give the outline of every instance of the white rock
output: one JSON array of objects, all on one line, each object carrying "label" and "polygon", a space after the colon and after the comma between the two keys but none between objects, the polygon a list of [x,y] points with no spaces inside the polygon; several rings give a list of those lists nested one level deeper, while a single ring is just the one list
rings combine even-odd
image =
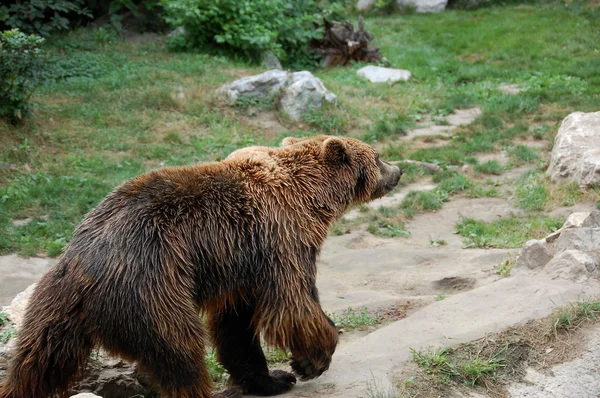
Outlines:
[{"label": "white rock", "polygon": [[448,0],[398,0],[398,5],[408,7],[415,7],[416,12],[420,13],[439,12],[444,11],[446,7]]},{"label": "white rock", "polygon": [[545,266],[552,258],[553,254],[551,247],[547,244],[545,240],[530,240],[525,244],[518,257],[516,263],[516,267],[526,267],[532,269]]},{"label": "white rock", "polygon": [[[433,12],[440,12],[445,9],[447,4],[447,0],[397,0],[397,4],[401,7],[406,6],[415,8],[416,12],[422,13]],[[372,8],[376,0],[358,0],[356,8],[360,11],[364,11],[368,10]]]},{"label": "white rock", "polygon": [[585,220],[591,213],[589,212],[577,212],[570,214],[563,226],[562,228],[577,228],[582,227],[582,225]]},{"label": "white rock", "polygon": [[554,142],[551,161],[547,173],[553,181],[557,182],[561,180],[577,181],[582,187],[600,183],[600,112],[590,113],[576,112],[567,116],[563,121]]},{"label": "white rock", "polygon": [[91,393],[79,393],[79,394],[71,396],[70,398],[103,398],[99,396]]},{"label": "white rock", "polygon": [[167,37],[171,38],[172,37],[176,37],[178,36],[185,35],[186,32],[184,27],[178,27],[168,34]]},{"label": "white rock", "polygon": [[282,91],[282,95],[280,101],[281,110],[293,120],[297,121],[302,118],[302,114],[312,107],[320,108],[322,104],[322,101],[333,102],[337,101],[337,96],[326,89],[321,80],[317,78],[307,71],[296,72],[291,75],[291,84]]},{"label": "white rock", "polygon": [[307,71],[289,73],[285,71],[273,69],[258,75],[243,78],[224,85],[217,90],[217,95],[226,99],[230,104],[234,104],[238,98],[246,96],[256,98],[266,98],[281,92],[278,100],[281,110],[293,120],[300,120],[303,113],[312,107],[320,107],[323,101],[332,102],[337,101],[337,96],[326,89],[321,80]]},{"label": "white rock", "polygon": [[409,80],[411,77],[411,71],[406,70],[387,68],[370,65],[362,68],[357,71],[357,75],[365,78],[374,83],[388,82],[405,81]]},{"label": "white rock", "polygon": [[545,270],[552,278],[561,278],[578,282],[582,282],[588,279],[588,275],[595,271],[598,265],[595,259],[586,253],[576,250],[566,250],[555,257],[545,266]]},{"label": "white rock", "polygon": [[562,231],[555,243],[555,251],[558,253],[568,250],[579,250],[585,252],[600,251],[600,228],[587,228],[582,227],[578,228],[569,228]]},{"label": "white rock", "polygon": [[274,95],[289,84],[290,77],[288,72],[274,69],[257,75],[242,78],[226,84],[222,86],[216,91],[217,95],[226,99],[230,104],[234,104],[239,97],[247,96],[257,98],[265,98]]}]

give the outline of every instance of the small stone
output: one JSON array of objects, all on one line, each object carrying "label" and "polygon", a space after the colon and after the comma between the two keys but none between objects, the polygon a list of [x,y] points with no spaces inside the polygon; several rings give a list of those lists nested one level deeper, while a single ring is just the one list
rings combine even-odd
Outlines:
[{"label": "small stone", "polygon": [[184,27],[178,27],[168,34],[167,37],[172,38],[170,37],[175,37],[185,35],[186,32]]},{"label": "small stone", "polygon": [[365,78],[370,81],[374,83],[405,81],[409,80],[411,77],[411,72],[407,70],[395,69],[376,66],[369,65],[362,68],[357,71],[357,75]]},{"label": "small stone", "polygon": [[544,240],[530,240],[525,244],[518,257],[516,263],[516,267],[526,267],[530,269],[534,269],[546,265],[551,260],[553,255],[552,251]]},{"label": "small stone", "polygon": [[598,265],[595,259],[586,253],[576,250],[566,250],[555,257],[545,267],[546,272],[553,278],[561,278],[577,282],[585,282],[588,278],[589,274],[595,271]]},{"label": "small stone", "polygon": [[99,396],[91,393],[79,393],[79,394],[71,396],[70,398],[103,398]]}]

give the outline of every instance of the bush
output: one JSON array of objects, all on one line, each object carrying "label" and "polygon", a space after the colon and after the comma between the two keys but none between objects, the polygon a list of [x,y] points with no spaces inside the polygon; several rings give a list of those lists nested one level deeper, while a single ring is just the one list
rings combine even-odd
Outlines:
[{"label": "bush", "polygon": [[311,57],[305,51],[310,41],[322,37],[323,19],[342,6],[338,2],[326,9],[321,9],[314,0],[162,0],[161,3],[165,9],[167,22],[174,27],[184,27],[187,35],[174,38],[171,44],[180,49],[199,48],[220,52],[225,51],[241,54],[247,58],[257,61],[264,52],[272,51],[285,63],[301,60],[307,62]]},{"label": "bush", "polygon": [[35,33],[44,36],[48,36],[56,31],[69,29],[73,20],[82,17],[92,17],[85,5],[85,0],[26,0],[22,1],[14,0],[3,1],[4,6],[0,6],[0,29],[15,28],[27,33]]},{"label": "bush", "polygon": [[0,32],[0,118],[4,118],[14,123],[30,113],[29,99],[44,78],[42,52],[39,46],[43,43],[44,39],[36,35],[27,35],[16,29]]}]

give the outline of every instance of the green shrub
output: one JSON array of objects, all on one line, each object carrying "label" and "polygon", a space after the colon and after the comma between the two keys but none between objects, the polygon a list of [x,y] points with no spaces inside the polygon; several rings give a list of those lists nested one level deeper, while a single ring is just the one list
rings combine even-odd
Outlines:
[{"label": "green shrub", "polygon": [[44,39],[36,35],[27,35],[16,29],[0,32],[0,118],[4,118],[13,123],[29,115],[30,111],[29,101],[32,94],[44,78],[42,52],[39,46],[43,43]]},{"label": "green shrub", "polygon": [[0,29],[16,28],[27,33],[35,33],[44,36],[48,36],[57,31],[69,29],[73,20],[83,17],[92,17],[89,11],[85,6],[85,0],[3,0],[3,6],[0,6]]},{"label": "green shrub", "polygon": [[284,62],[294,60],[309,61],[311,58],[306,49],[310,41],[322,37],[323,18],[340,7],[338,3],[325,10],[320,7],[317,1],[311,0],[161,0],[161,4],[165,9],[167,22],[175,27],[184,27],[186,34],[172,39],[170,43],[176,49],[200,48],[204,50],[224,51],[236,54],[240,54],[249,59],[258,60],[263,52],[271,51]]}]

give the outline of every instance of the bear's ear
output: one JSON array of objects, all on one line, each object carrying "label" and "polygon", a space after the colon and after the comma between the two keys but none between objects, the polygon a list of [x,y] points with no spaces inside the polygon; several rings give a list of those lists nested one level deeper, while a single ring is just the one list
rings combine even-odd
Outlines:
[{"label": "bear's ear", "polygon": [[323,144],[322,156],[325,161],[331,164],[340,165],[345,164],[348,160],[348,156],[345,143],[341,140],[335,137],[331,137],[326,139]]},{"label": "bear's ear", "polygon": [[292,145],[300,141],[300,140],[297,139],[293,137],[287,137],[283,139],[281,143],[281,147],[286,147],[284,146]]}]

